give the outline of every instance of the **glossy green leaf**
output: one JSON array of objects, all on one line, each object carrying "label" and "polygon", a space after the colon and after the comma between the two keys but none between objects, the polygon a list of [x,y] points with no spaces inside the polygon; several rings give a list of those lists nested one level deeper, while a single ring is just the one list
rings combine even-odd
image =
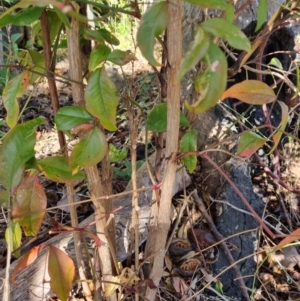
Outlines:
[{"label": "glossy green leaf", "polygon": [[44,8],[36,6],[32,6],[14,13],[10,14],[3,18],[0,18],[0,28],[7,25],[26,26],[27,26],[34,22],[38,20]]},{"label": "glossy green leaf", "polygon": [[10,225],[10,227],[6,228],[5,233],[5,239],[7,243],[8,244],[9,244],[12,251],[13,251],[19,248],[21,244],[22,234],[22,232],[20,226],[17,222],[13,221],[12,221]]},{"label": "glossy green leaf", "polygon": [[93,121],[93,117],[82,107],[76,106],[67,106],[60,109],[59,110],[55,116],[55,122],[56,126],[59,131],[67,131],[72,129],[75,127],[84,123],[89,123]]},{"label": "glossy green leaf", "polygon": [[114,50],[107,56],[107,60],[117,65],[122,66],[123,66],[132,61],[137,60],[137,59],[134,54],[130,51],[124,51],[117,49],[115,50]]},{"label": "glossy green leaf", "polygon": [[231,23],[226,20],[219,18],[213,18],[204,22],[200,25],[205,31],[214,36],[217,37],[227,40],[227,41],[233,48],[241,50],[250,51],[251,49],[251,44],[247,37],[238,27]]},{"label": "glossy green leaf", "polygon": [[209,38],[205,31],[199,26],[195,29],[194,39],[189,46],[189,47],[186,53],[183,58],[180,68],[178,76],[178,79],[182,79],[182,77],[196,65],[204,56],[207,52],[209,45]]},{"label": "glossy green leaf", "polygon": [[85,176],[84,175],[80,170],[76,174],[72,174],[72,170],[70,169],[68,159],[64,157],[60,156],[51,156],[38,161],[38,165],[41,170],[46,177],[54,182],[65,183],[69,181],[74,181],[83,180]]},{"label": "glossy green leaf", "polygon": [[268,8],[267,0],[260,0],[258,4],[257,15],[257,22],[255,30],[255,32],[259,30],[262,26],[266,20],[267,16]]},{"label": "glossy green leaf", "polygon": [[103,44],[101,45],[92,50],[89,60],[89,64],[88,68],[90,72],[94,71],[100,64],[106,60],[111,51],[111,49],[107,46]]},{"label": "glossy green leaf", "polygon": [[39,231],[43,221],[47,204],[47,199],[46,195],[42,186],[38,181],[36,177],[29,177],[24,179],[17,189],[13,201],[12,212],[12,216],[16,222],[18,222],[24,231],[26,236],[35,236]]},{"label": "glossy green leaf", "polygon": [[[195,130],[192,130],[184,134],[180,141],[180,151],[184,153],[184,152],[195,151],[197,150],[197,136]],[[197,165],[197,156],[195,155],[191,155],[184,157],[182,160],[185,165],[190,173],[192,173],[195,169]]]},{"label": "glossy green leaf", "polygon": [[203,8],[213,9],[217,9],[224,10],[226,13],[226,18],[229,22],[233,22],[234,18],[234,7],[230,4],[229,4],[224,0],[186,0],[186,2],[190,3],[196,6],[199,6]]},{"label": "glossy green leaf", "polygon": [[263,138],[259,135],[253,132],[245,132],[240,135],[240,136],[238,144],[237,155],[241,156],[242,157],[249,157],[265,144],[267,140]]},{"label": "glossy green leaf", "polygon": [[6,110],[7,111],[6,122],[9,127],[13,128],[17,123],[19,112],[19,107],[18,103],[17,98],[23,95],[26,91],[28,84],[29,80],[29,76],[28,71],[24,71],[19,75],[10,80],[6,85],[3,91],[3,103]]},{"label": "glossy green leaf", "polygon": [[99,119],[102,126],[109,131],[113,131],[117,130],[116,124],[116,113],[118,102],[117,94],[117,90],[113,82],[109,77],[103,67],[100,69],[96,69],[91,75],[89,79],[88,84],[86,88],[85,93],[86,108],[89,113]]},{"label": "glossy green leaf", "polygon": [[34,149],[36,138],[35,128],[39,125],[45,122],[45,118],[40,117],[17,126],[10,130],[3,140],[3,142],[0,148],[0,183],[9,191],[20,183],[25,163],[35,155]]},{"label": "glossy green leaf", "polygon": [[69,294],[72,288],[72,285],[75,274],[75,266],[71,258],[65,253],[61,250],[49,244],[48,271],[51,280],[50,281],[50,285],[53,291],[58,297],[62,301],[67,301],[69,298]]},{"label": "glossy green leaf", "polygon": [[72,169],[73,173],[77,171],[79,167],[87,167],[95,165],[101,161],[105,155],[108,149],[106,138],[104,134],[100,129],[96,127],[92,130],[88,131],[81,140],[74,148],[70,156],[70,168]]},{"label": "glossy green leaf", "polygon": [[156,66],[160,66],[160,63],[157,62],[153,55],[154,48],[155,42],[155,38],[162,34],[166,28],[167,24],[167,19],[168,13],[167,2],[164,1],[153,4],[147,12],[142,17],[140,26],[138,30],[137,37],[137,43],[143,55],[148,61],[151,65]]},{"label": "glossy green leaf", "polygon": [[189,110],[195,113],[202,113],[215,106],[219,100],[226,87],[227,83],[227,60],[224,54],[214,43],[210,42],[210,44],[207,55],[203,60],[208,66],[208,69],[210,80],[209,86],[204,98],[201,94],[199,98],[194,104],[189,104],[186,100],[185,104],[188,109]]},{"label": "glossy green leaf", "polygon": [[281,139],[283,133],[285,129],[288,122],[289,116],[289,109],[287,105],[283,102],[282,101],[278,101],[278,103],[281,107],[281,123],[276,133],[274,134],[273,139],[274,144],[271,150],[268,154],[268,155],[272,153],[277,147]]},{"label": "glossy green leaf", "polygon": [[[156,105],[155,105],[148,115],[147,118],[147,122],[148,130],[156,132],[165,132],[167,128],[167,104],[165,103],[161,103]],[[180,111],[180,126],[187,127],[191,126],[184,114]]]},{"label": "glossy green leaf", "polygon": [[119,162],[127,158],[128,153],[126,148],[122,148],[121,150],[118,150],[114,145],[110,143],[109,146],[109,152],[110,162],[112,163]]},{"label": "glossy green leaf", "polygon": [[225,91],[220,99],[223,100],[229,97],[231,98],[235,98],[239,100],[248,104],[255,105],[260,105],[269,103],[274,102],[277,98],[272,88],[271,88],[265,83],[260,81],[254,80],[246,80],[242,82],[234,85]]}]

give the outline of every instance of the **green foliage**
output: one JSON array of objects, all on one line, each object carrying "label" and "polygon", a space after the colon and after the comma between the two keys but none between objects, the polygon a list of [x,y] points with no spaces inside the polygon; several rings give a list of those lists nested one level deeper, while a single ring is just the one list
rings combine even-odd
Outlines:
[{"label": "green foliage", "polygon": [[88,131],[83,137],[78,144],[76,144],[70,156],[70,161],[69,165],[73,173],[77,173],[79,167],[87,167],[95,165],[101,161],[104,157],[108,149],[108,147],[104,133],[97,127]]},{"label": "green foliage", "polygon": [[[156,105],[155,105],[148,115],[147,118],[147,125],[149,130],[155,132],[165,132],[167,128],[167,104],[165,103],[161,103]],[[189,127],[190,125],[189,121],[187,119],[184,115],[180,110],[180,126],[185,127]]]},{"label": "green foliage", "polygon": [[43,123],[46,119],[40,117],[19,125],[15,126],[12,130],[10,130],[3,140],[3,142],[0,148],[0,182],[9,192],[20,183],[23,176],[24,167],[26,162],[34,156],[34,148],[36,140],[36,135],[35,130],[37,126]]},{"label": "green foliage", "polygon": [[204,112],[216,105],[223,93],[226,87],[227,83],[227,69],[228,67],[227,60],[224,54],[214,43],[210,42],[210,44],[207,55],[203,60],[207,65],[206,71],[207,75],[210,79],[210,81],[206,81],[207,85],[204,89],[205,93],[199,97],[197,101],[193,104],[189,104],[186,100],[185,104],[187,108],[191,111],[195,113],[199,113]]},{"label": "green foliage", "polygon": [[106,73],[104,67],[100,69],[96,69],[91,75],[89,79],[88,84],[85,91],[85,96],[86,108],[89,113],[95,117],[98,118],[102,126],[106,129],[114,132],[117,128],[115,124],[116,120],[116,111],[118,103],[117,91],[115,85]]},{"label": "green foliage", "polygon": [[199,26],[195,29],[194,39],[193,41],[189,46],[189,48],[183,59],[178,76],[178,79],[180,79],[198,63],[207,53],[209,46],[209,38],[205,31]]},{"label": "green foliage", "polygon": [[92,117],[83,107],[67,106],[60,109],[55,116],[55,121],[57,129],[61,131],[66,131],[71,130],[77,126],[78,126],[84,123],[89,123],[93,122],[93,118]]},{"label": "green foliage", "polygon": [[228,21],[223,19],[218,18],[214,18],[204,22],[200,25],[205,31],[213,36],[221,38],[227,40],[228,43],[234,48],[247,51],[247,52],[251,50],[251,46],[250,42],[244,33],[237,27]]},{"label": "green foliage", "polygon": [[255,31],[257,31],[261,28],[263,24],[266,20],[268,9],[268,5],[267,0],[260,0],[258,5],[257,14],[257,22],[256,26]]},{"label": "green foliage", "polygon": [[[197,149],[197,136],[195,130],[191,130],[184,134],[180,141],[180,151],[184,153],[185,152],[195,152]],[[192,173],[195,169],[197,165],[197,156],[195,155],[190,155],[183,158],[183,162],[187,168],[190,173]]]},{"label": "green foliage", "polygon": [[162,34],[166,28],[167,24],[167,3],[164,1],[152,5],[150,9],[143,15],[138,31],[137,36],[137,42],[140,49],[145,58],[148,60],[151,65],[156,66],[160,65],[153,56],[153,52],[155,43],[155,38]]},{"label": "green foliage", "polygon": [[12,128],[17,124],[19,112],[19,107],[18,103],[17,98],[23,95],[25,92],[27,88],[28,82],[28,73],[29,72],[25,71],[24,72],[14,78],[8,82],[3,91],[3,103],[5,108],[7,112],[6,122],[8,126]]},{"label": "green foliage", "polygon": [[38,164],[39,168],[47,178],[55,182],[61,183],[65,183],[69,181],[74,181],[83,180],[84,178],[84,174],[80,171],[76,172],[78,173],[73,174],[71,169],[69,166],[69,162],[67,158],[66,157],[56,156],[51,156],[53,157],[48,157],[38,161]]},{"label": "green foliage", "polygon": [[242,157],[249,157],[265,144],[267,140],[263,138],[259,135],[253,132],[245,132],[240,135],[237,152],[237,156],[238,155]]}]

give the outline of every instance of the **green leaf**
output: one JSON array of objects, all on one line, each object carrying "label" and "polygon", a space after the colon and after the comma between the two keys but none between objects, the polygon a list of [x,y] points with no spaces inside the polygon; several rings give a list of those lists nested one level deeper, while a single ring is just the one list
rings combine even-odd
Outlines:
[{"label": "green leaf", "polygon": [[51,156],[53,157],[48,157],[38,161],[38,165],[41,170],[46,177],[54,182],[65,183],[69,181],[74,181],[83,180],[85,176],[84,175],[80,170],[76,174],[72,174],[72,170],[70,169],[68,159],[64,157],[60,156]]},{"label": "green leaf", "polygon": [[222,281],[221,283],[218,279],[215,285],[215,286],[216,292],[217,290],[220,294],[224,295],[223,288],[223,286]]},{"label": "green leaf", "polygon": [[127,158],[127,155],[128,153],[126,148],[122,148],[121,150],[118,150],[114,145],[110,143],[109,146],[109,152],[110,162],[112,163],[119,162]]},{"label": "green leaf", "polygon": [[267,140],[263,138],[259,135],[253,132],[245,132],[240,135],[240,136],[238,144],[237,155],[241,156],[242,157],[248,157],[250,156],[265,144]]},{"label": "green leaf", "polygon": [[70,21],[69,20],[66,14],[61,11],[62,10],[55,8],[57,7],[53,7],[54,12],[55,12],[60,20],[67,28],[71,29]]},{"label": "green leaf", "polygon": [[213,9],[217,9],[224,10],[226,13],[226,17],[229,22],[233,22],[234,20],[234,7],[226,2],[225,0],[187,0],[185,1],[194,5],[199,6],[203,8]]},{"label": "green leaf", "polygon": [[196,77],[194,83],[194,85],[196,92],[200,94],[200,99],[204,99],[206,97],[207,93],[209,90],[211,79],[211,73],[210,68],[208,68],[206,69],[201,71]]},{"label": "green leaf", "polygon": [[89,123],[93,121],[93,117],[82,107],[76,106],[67,106],[60,109],[59,110],[55,116],[55,122],[56,126],[59,131],[67,131],[72,129],[75,127],[84,123]]},{"label": "green leaf", "polygon": [[282,101],[278,101],[278,102],[281,107],[281,113],[282,117],[281,118],[281,122],[280,126],[277,131],[275,135],[274,133],[273,140],[274,144],[272,148],[268,154],[269,155],[276,149],[281,139],[283,133],[285,129],[288,122],[289,116],[289,109],[287,105],[283,102]]},{"label": "green leaf", "polygon": [[27,26],[36,21],[39,19],[43,9],[42,7],[34,6],[32,6],[13,13],[8,15],[3,18],[0,18],[0,28],[7,25],[26,26]]},{"label": "green leaf", "polygon": [[111,62],[117,65],[122,66],[123,66],[132,61],[137,60],[137,59],[134,54],[130,51],[124,51],[117,49],[118,50],[113,50],[107,57],[106,59]]},{"label": "green leaf", "polygon": [[10,225],[10,227],[6,228],[5,233],[5,239],[7,243],[8,244],[9,244],[12,251],[17,250],[20,246],[21,245],[22,233],[20,226],[17,222],[12,221]]},{"label": "green leaf", "polygon": [[266,20],[268,9],[268,7],[267,0],[260,0],[258,5],[257,12],[257,23],[256,25],[255,32],[259,30],[262,26]]},{"label": "green leaf", "polygon": [[210,45],[208,50],[207,55],[203,60],[208,66],[207,69],[210,74],[206,76],[210,77],[209,87],[204,95],[200,95],[199,99],[193,104],[189,104],[186,100],[185,104],[188,109],[189,110],[195,113],[202,113],[215,106],[215,105],[219,100],[222,94],[226,87],[227,81],[227,60],[224,54],[214,43],[210,42]]},{"label": "green leaf", "polygon": [[107,46],[103,44],[101,45],[92,50],[89,60],[89,64],[88,68],[90,72],[94,71],[100,64],[106,60],[111,51],[111,49]]},{"label": "green leaf", "polygon": [[7,111],[6,122],[9,127],[13,128],[17,123],[19,112],[19,107],[18,103],[17,98],[23,95],[26,91],[28,84],[29,79],[28,78],[28,71],[24,71],[19,75],[15,77],[11,80],[8,82],[3,91],[3,103],[6,110]]},{"label": "green leaf", "polygon": [[88,131],[81,140],[74,148],[70,156],[70,167],[73,171],[73,173],[77,171],[79,167],[87,167],[95,165],[101,161],[105,155],[108,149],[108,147],[104,133],[97,127],[92,130]]},{"label": "green leaf", "polygon": [[43,188],[38,181],[36,177],[29,177],[24,179],[22,183],[17,188],[13,202],[12,211],[12,216],[16,222],[18,222],[23,229],[26,236],[35,236],[39,231],[43,221],[45,215],[45,211],[47,206],[47,198]]},{"label": "green leaf", "polygon": [[75,266],[71,258],[65,253],[59,249],[49,244],[48,271],[51,280],[50,281],[50,285],[53,291],[58,297],[60,300],[64,301],[68,300],[70,292],[72,288],[72,284],[75,274]]},{"label": "green leaf", "polygon": [[[180,151],[183,152],[196,151],[197,149],[197,136],[195,130],[192,130],[188,132],[181,138],[180,143]],[[182,159],[189,172],[192,173],[195,169],[197,165],[197,156],[195,155],[190,155],[188,156],[187,156]]]},{"label": "green leaf", "polygon": [[188,49],[186,54],[185,54],[181,64],[178,76],[178,79],[182,79],[182,77],[196,65],[204,56],[207,52],[209,45],[209,38],[208,36],[203,30],[200,26],[198,26],[195,31],[194,39],[189,46],[189,49]]},{"label": "green leaf", "polygon": [[223,100],[229,97],[231,98],[235,98],[239,100],[248,104],[255,105],[260,105],[274,102],[277,98],[272,88],[271,88],[265,83],[260,81],[254,80],[246,80],[242,82],[234,85],[225,91],[220,99]]},{"label": "green leaf", "polygon": [[[165,103],[161,103],[156,105],[155,105],[148,115],[147,118],[147,122],[148,130],[156,132],[165,132],[167,128],[167,104]],[[187,127],[191,126],[184,114],[180,111],[180,126]]]},{"label": "green leaf", "polygon": [[118,102],[117,94],[117,90],[113,82],[106,73],[104,67],[100,69],[96,69],[91,75],[89,79],[88,84],[86,88],[85,93],[86,108],[89,113],[99,119],[102,126],[109,131],[114,131],[118,129],[115,124],[116,120],[116,113]]},{"label": "green leaf", "polygon": [[[25,59],[21,61],[21,63],[24,67],[29,65],[30,67],[30,64],[33,68],[30,69],[33,71],[41,73],[39,74],[44,74],[45,70],[45,58],[43,54],[37,51],[31,50],[27,50],[26,53]],[[35,81],[41,77],[42,76],[33,72],[30,72],[30,78],[29,83],[33,84]]]},{"label": "green leaf", "polygon": [[34,156],[34,149],[36,138],[35,128],[39,125],[45,122],[45,117],[40,117],[19,125],[18,125],[8,132],[4,139],[2,144],[0,147],[0,181],[6,189],[6,190],[11,191],[11,189],[17,186],[20,182],[24,167],[25,163]]},{"label": "green leaf", "polygon": [[270,62],[269,65],[272,65],[282,70],[283,70],[283,67],[281,63],[278,58],[274,57],[273,57]]},{"label": "green leaf", "polygon": [[205,31],[214,36],[217,37],[227,40],[227,41],[233,48],[241,50],[244,50],[248,52],[251,50],[251,44],[247,37],[238,27],[231,23],[226,20],[218,18],[214,18],[204,22],[200,25]]},{"label": "green leaf", "polygon": [[101,34],[105,41],[112,45],[117,46],[121,45],[120,44],[120,41],[109,31],[107,29],[101,28],[103,29],[99,29],[99,33]]},{"label": "green leaf", "polygon": [[85,28],[84,31],[84,38],[88,40],[94,40],[96,42],[100,43],[104,43],[105,41],[105,40],[100,31],[98,30],[93,30],[89,28]]},{"label": "green leaf", "polygon": [[162,1],[152,5],[150,9],[143,15],[140,26],[138,30],[137,37],[137,43],[143,55],[148,61],[151,65],[156,66],[161,66],[156,60],[153,55],[154,48],[155,42],[155,38],[162,34],[166,28],[167,24],[168,10],[166,1]]},{"label": "green leaf", "polygon": [[7,190],[0,190],[0,206],[4,206],[3,205],[8,203],[10,196]]},{"label": "green leaf", "polygon": [[49,10],[47,15],[48,19],[49,28],[50,32],[50,41],[51,45],[53,44],[59,32],[62,22],[56,12],[52,10]]}]

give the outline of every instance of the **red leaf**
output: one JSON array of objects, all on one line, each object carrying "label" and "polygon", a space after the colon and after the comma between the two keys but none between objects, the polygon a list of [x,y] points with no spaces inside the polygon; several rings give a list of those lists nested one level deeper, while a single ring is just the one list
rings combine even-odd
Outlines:
[{"label": "red leaf", "polygon": [[220,99],[223,100],[229,97],[237,99],[248,104],[259,105],[270,103],[276,101],[276,96],[273,90],[266,84],[260,81],[254,80],[246,80],[242,82],[234,85],[225,91]]},{"label": "red leaf", "polygon": [[49,245],[48,272],[51,278],[50,283],[51,288],[61,301],[66,301],[68,298],[72,287],[72,283],[75,275],[75,266],[71,258],[65,253],[59,249],[53,246]]},{"label": "red leaf", "polygon": [[33,263],[36,259],[37,258],[39,253],[42,249],[44,245],[45,244],[41,244],[41,245],[34,247],[29,251],[24,254],[24,255],[20,257],[16,266],[16,267],[11,275],[11,281],[14,283],[16,283],[15,279],[16,275],[22,271],[27,267]]}]

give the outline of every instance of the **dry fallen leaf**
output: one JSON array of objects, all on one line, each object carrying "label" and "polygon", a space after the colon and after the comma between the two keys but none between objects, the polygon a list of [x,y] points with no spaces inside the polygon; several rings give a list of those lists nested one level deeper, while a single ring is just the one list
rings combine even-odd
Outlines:
[{"label": "dry fallen leaf", "polygon": [[105,289],[104,295],[107,297],[111,296],[115,291],[115,290],[119,288],[120,285],[133,285],[135,281],[139,281],[140,279],[135,273],[133,270],[127,267],[123,269],[120,275],[112,277],[110,281],[115,283],[110,283]]}]

